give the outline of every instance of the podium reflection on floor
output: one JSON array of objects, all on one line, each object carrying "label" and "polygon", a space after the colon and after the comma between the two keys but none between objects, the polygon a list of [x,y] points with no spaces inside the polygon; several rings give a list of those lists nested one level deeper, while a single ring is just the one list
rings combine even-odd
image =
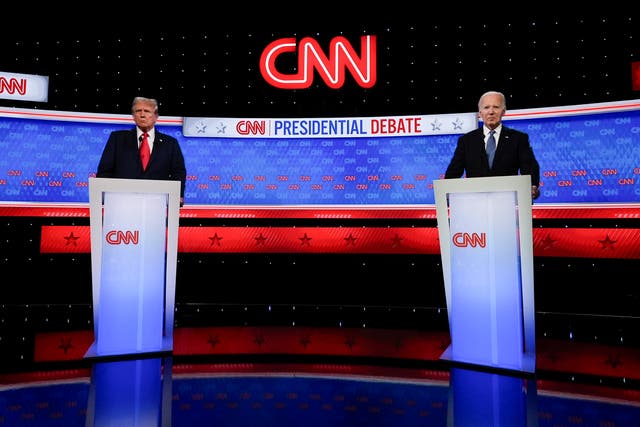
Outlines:
[{"label": "podium reflection on floor", "polygon": [[86,426],[99,427],[117,426],[124,427],[128,426],[171,427],[171,400],[172,396],[171,371],[171,357],[161,357],[126,360],[95,361],[92,367],[90,387],[87,408],[87,419]]},{"label": "podium reflection on floor", "polygon": [[537,426],[537,405],[536,384],[534,378],[524,378],[503,374],[453,367],[450,372],[448,426],[483,426],[526,427]]},{"label": "podium reflection on floor", "polygon": [[[434,383],[436,393],[429,393],[422,398],[414,386],[390,383],[384,384],[378,379],[359,380],[342,390],[334,385],[354,380],[345,377],[336,383],[336,378],[319,379],[303,378],[304,385],[294,386],[290,384],[282,390],[287,390],[287,401],[296,402],[295,411],[315,413],[311,425],[341,425],[346,414],[354,414],[361,422],[363,413],[368,417],[367,426],[382,423],[384,411],[374,408],[387,399],[388,405],[397,405],[400,394],[411,399],[419,410],[415,410],[416,422],[423,416],[446,426],[495,426],[528,427],[536,425],[535,380],[456,367],[450,370],[449,405],[447,411],[435,410],[431,416],[425,413],[428,409],[441,406],[424,403],[438,401],[437,392],[445,388]],[[273,394],[263,385],[275,381],[273,376],[245,378],[227,378],[209,386],[217,392],[210,397],[225,403],[226,409],[216,411],[216,405],[206,405],[205,395],[197,391],[195,400],[201,402],[200,412],[193,406],[194,394],[192,387],[179,386],[175,401],[180,403],[184,391],[190,391],[187,395],[189,411],[177,411],[172,423],[172,408],[174,391],[172,387],[171,357],[95,362],[92,367],[87,414],[87,426],[96,427],[119,426],[205,426],[209,420],[207,414],[213,415],[217,412],[216,425],[246,425],[238,421],[244,419],[247,425],[253,425],[252,414],[263,420],[276,420],[280,413],[290,411],[269,396]],[[234,414],[243,411],[236,402],[238,398],[246,403],[248,413]],[[360,391],[347,399],[345,393],[351,386]],[[274,391],[287,383],[282,379],[279,385],[273,384]],[[282,426],[291,425],[285,421],[289,416],[282,416]],[[368,411],[357,410],[359,405],[368,406]],[[247,379],[265,384],[261,385],[246,383]],[[402,419],[411,415],[402,408]],[[344,409],[333,410],[338,401]],[[345,399],[336,399],[336,395],[345,395]],[[254,396],[251,390],[261,391]],[[242,394],[233,394],[244,389]],[[312,402],[317,402],[315,411]],[[333,406],[328,412],[328,404]],[[302,389],[309,395],[304,396]]]},{"label": "podium reflection on floor", "polygon": [[271,363],[203,361],[179,361],[171,356],[122,360],[96,358],[79,370],[43,372],[30,381],[3,384],[0,390],[0,425],[51,427],[116,427],[168,427],[231,426],[236,427],[275,426],[282,427],[302,425],[306,427],[335,426],[400,426],[427,425],[437,427],[517,427],[575,425],[640,427],[640,400],[633,391],[565,382],[460,366],[408,368],[344,363]]}]

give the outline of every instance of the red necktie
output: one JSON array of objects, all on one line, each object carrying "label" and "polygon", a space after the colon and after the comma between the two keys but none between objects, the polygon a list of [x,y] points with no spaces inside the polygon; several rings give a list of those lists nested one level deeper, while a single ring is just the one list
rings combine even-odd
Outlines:
[{"label": "red necktie", "polygon": [[150,150],[148,140],[148,133],[145,132],[142,136],[141,138],[142,138],[141,144],[139,148],[139,152],[143,168],[143,170],[146,170],[147,165],[149,161],[150,155]]}]

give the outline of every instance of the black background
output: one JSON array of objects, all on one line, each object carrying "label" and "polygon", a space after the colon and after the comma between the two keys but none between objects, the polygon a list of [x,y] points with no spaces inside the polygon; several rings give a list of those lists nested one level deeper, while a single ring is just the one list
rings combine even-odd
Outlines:
[{"label": "black background", "polygon": [[[161,104],[160,115],[172,116],[241,117],[318,117],[456,113],[476,110],[478,97],[486,90],[500,90],[506,94],[508,110],[636,99],[638,92],[632,90],[631,62],[639,60],[640,20],[631,15],[604,13],[591,16],[572,15],[559,17],[545,14],[535,17],[461,17],[454,11],[414,17],[415,22],[399,24],[363,23],[364,17],[350,21],[332,19],[304,22],[297,20],[262,20],[258,27],[247,22],[227,22],[228,16],[217,15],[209,22],[166,24],[151,22],[141,31],[131,30],[130,17],[108,27],[63,22],[47,31],[40,28],[5,33],[0,40],[0,71],[44,75],[50,78],[49,102],[44,103],[0,100],[0,106],[68,111],[129,114],[132,97],[139,95],[157,98]],[[329,43],[335,36],[345,36],[359,53],[361,35],[375,35],[377,39],[377,83],[370,89],[362,89],[347,72],[347,83],[338,90],[328,88],[318,73],[309,89],[287,90],[273,88],[262,79],[259,68],[260,54],[271,41],[287,37],[313,37],[329,55]],[[297,54],[284,54],[279,67],[284,72],[296,72]]]}]

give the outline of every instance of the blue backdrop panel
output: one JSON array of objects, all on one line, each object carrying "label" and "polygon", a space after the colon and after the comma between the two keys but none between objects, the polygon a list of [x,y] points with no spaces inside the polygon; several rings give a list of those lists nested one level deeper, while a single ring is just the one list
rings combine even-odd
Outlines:
[{"label": "blue backdrop panel", "polygon": [[[282,205],[305,204],[311,205],[434,204],[432,182],[443,175],[459,135],[305,138],[235,138],[185,137],[180,125],[162,125],[161,130],[174,136],[179,140],[185,156],[188,174],[184,203],[195,205]],[[535,203],[627,203],[640,201],[640,187],[637,183],[640,172],[640,110],[548,117],[504,121],[510,126],[528,132],[541,167],[542,197]],[[111,130],[131,128],[131,124],[61,121],[32,118],[0,117],[0,202],[88,203],[88,177],[94,176],[102,150]]]}]

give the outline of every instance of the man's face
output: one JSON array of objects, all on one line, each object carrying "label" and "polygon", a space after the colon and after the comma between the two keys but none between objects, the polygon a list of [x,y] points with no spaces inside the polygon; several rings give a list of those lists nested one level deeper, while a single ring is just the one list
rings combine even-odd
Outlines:
[{"label": "man's face", "polygon": [[157,120],[158,116],[154,109],[154,105],[149,103],[143,102],[139,102],[134,105],[133,112],[133,118],[137,126],[142,130],[147,131],[151,129],[155,124]]},{"label": "man's face", "polygon": [[487,95],[481,101],[479,109],[479,117],[487,127],[492,128],[497,127],[506,111],[501,101],[502,101],[501,97],[497,95]]}]

